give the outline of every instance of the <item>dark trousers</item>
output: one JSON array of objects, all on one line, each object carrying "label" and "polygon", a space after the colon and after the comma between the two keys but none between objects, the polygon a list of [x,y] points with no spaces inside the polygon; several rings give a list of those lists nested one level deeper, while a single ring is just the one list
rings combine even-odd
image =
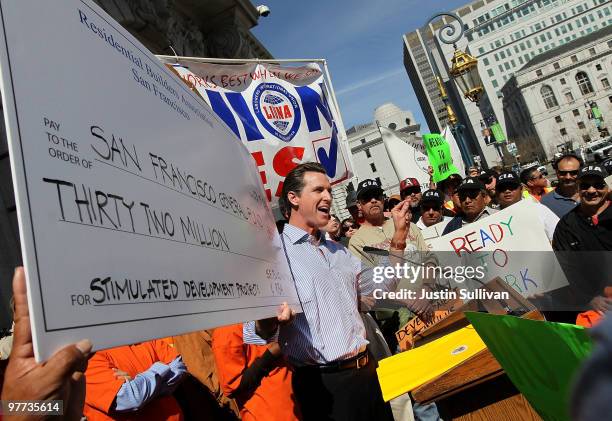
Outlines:
[{"label": "dark trousers", "polygon": [[384,402],[376,374],[376,362],[370,357],[368,363],[365,367],[332,372],[323,372],[317,368],[296,368],[293,377],[293,389],[295,397],[300,406],[304,421],[394,421],[389,404]]}]

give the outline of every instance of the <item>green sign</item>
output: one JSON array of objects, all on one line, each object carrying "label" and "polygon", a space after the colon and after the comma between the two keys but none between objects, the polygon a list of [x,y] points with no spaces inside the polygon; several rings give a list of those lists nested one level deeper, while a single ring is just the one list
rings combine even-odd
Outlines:
[{"label": "green sign", "polygon": [[497,122],[490,126],[490,129],[493,135],[498,143],[502,143],[507,140],[506,139],[505,135],[500,124],[500,123]]},{"label": "green sign", "polygon": [[597,119],[601,119],[602,114],[601,113],[600,109],[596,106],[591,108],[593,118]]},{"label": "green sign", "polygon": [[424,134],[423,137],[424,144],[426,149],[430,164],[434,168],[433,181],[436,183],[449,177],[450,175],[458,173],[458,171],[453,162],[449,144],[444,137],[439,134],[433,133],[431,134]]},{"label": "green sign", "polygon": [[569,420],[569,398],[573,379],[581,363],[589,356],[592,346],[591,338],[583,327],[567,324],[524,319],[512,316],[470,312],[465,312],[467,317],[515,386],[521,392],[544,420]]}]

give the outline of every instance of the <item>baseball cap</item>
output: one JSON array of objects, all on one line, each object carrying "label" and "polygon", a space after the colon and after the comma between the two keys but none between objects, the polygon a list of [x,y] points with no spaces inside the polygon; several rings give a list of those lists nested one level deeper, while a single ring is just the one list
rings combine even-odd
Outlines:
[{"label": "baseball cap", "polygon": [[612,158],[609,158],[602,163],[603,168],[607,171],[608,175],[612,175]]},{"label": "baseball cap", "polygon": [[466,177],[458,187],[457,190],[459,192],[469,190],[485,190],[485,185],[477,178],[479,177]]},{"label": "baseball cap", "polygon": [[607,177],[607,173],[601,166],[595,165],[590,165],[582,168],[579,173],[578,178],[579,179],[588,176],[597,176],[603,178]]},{"label": "baseball cap", "polygon": [[445,186],[452,183],[456,183],[459,184],[464,179],[458,173],[454,173],[454,174],[449,175],[446,179],[442,180],[438,183],[438,188],[444,190]]},{"label": "baseball cap", "polygon": [[497,178],[497,181],[496,186],[510,185],[514,185],[519,186],[521,183],[519,176],[515,173],[511,171],[501,173]]},{"label": "baseball cap", "polygon": [[346,208],[348,209],[352,207],[357,206],[357,195],[355,191],[351,190],[347,192],[346,201]]},{"label": "baseball cap", "polygon": [[497,174],[492,170],[490,169],[486,169],[488,170],[481,171],[481,172],[478,177],[479,180],[484,183],[488,181],[492,177],[496,177]]},{"label": "baseball cap", "polygon": [[412,187],[419,187],[420,189],[420,184],[418,180],[415,178],[407,178],[403,180],[402,180],[399,185],[400,191],[402,191],[407,188]]},{"label": "baseball cap", "polygon": [[358,184],[357,194],[356,196],[358,200],[367,193],[372,192],[376,192],[382,195],[384,191],[378,181],[374,179],[366,179]]},{"label": "baseball cap", "polygon": [[441,191],[434,189],[429,189],[422,194],[421,205],[425,202],[435,202],[441,205],[445,202],[444,201],[443,195]]}]

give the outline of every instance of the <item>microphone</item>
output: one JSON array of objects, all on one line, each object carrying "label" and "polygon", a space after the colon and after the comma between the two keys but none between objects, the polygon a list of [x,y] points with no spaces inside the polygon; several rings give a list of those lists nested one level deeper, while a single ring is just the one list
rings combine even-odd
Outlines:
[{"label": "microphone", "polygon": [[364,246],[363,249],[364,252],[376,255],[385,257],[389,256],[389,251],[387,250],[369,246]]}]

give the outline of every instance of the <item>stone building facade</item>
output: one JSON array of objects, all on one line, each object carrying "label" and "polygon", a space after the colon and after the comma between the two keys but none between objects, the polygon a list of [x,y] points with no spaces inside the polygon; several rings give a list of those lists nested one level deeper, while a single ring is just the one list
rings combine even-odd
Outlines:
[{"label": "stone building facade", "polygon": [[[505,114],[509,138],[516,141],[520,155],[528,159],[530,155],[537,156],[545,155],[546,159],[551,159],[563,146],[571,144],[571,149],[581,146],[586,142],[606,137],[612,122],[612,26],[608,26],[586,36],[549,51],[533,59],[513,76],[502,88]],[[601,115],[601,119],[597,118],[597,112],[592,112],[595,107]]]}]

